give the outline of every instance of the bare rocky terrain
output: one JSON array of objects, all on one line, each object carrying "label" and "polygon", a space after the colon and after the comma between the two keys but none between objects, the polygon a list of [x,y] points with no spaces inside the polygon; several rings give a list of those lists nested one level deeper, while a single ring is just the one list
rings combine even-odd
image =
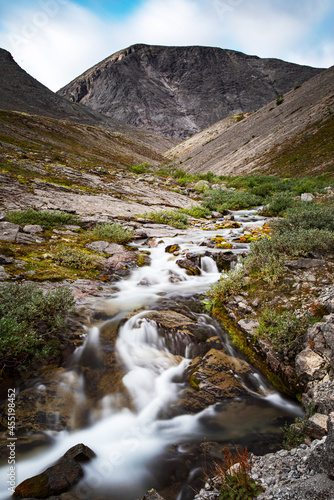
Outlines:
[{"label": "bare rocky terrain", "polygon": [[188,47],[168,47],[137,44],[112,55],[90,69],[58,91],[58,95],[65,97],[73,103],[80,103],[95,111],[124,123],[179,140],[188,137],[229,115],[257,110],[279,95],[288,91],[320,72],[320,69],[297,65],[276,59],[263,59],[238,52],[211,47],[192,46]]},{"label": "bare rocky terrain", "polygon": [[331,67],[284,95],[282,103],[278,105],[275,99],[254,113],[238,114],[224,119],[181,143],[165,153],[166,157],[178,164],[182,164],[182,168],[191,173],[213,171],[211,172],[227,175],[241,175],[255,172],[260,173],[289,174],[299,175],[308,173],[319,174],[333,169],[333,140],[334,86],[334,67]]}]

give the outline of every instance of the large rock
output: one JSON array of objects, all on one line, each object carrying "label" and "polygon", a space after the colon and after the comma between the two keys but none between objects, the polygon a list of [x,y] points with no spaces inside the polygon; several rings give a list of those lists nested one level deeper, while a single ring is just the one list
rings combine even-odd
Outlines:
[{"label": "large rock", "polygon": [[181,268],[186,269],[186,273],[189,275],[197,275],[201,274],[201,271],[199,267],[191,260],[187,258],[185,259],[180,259],[176,261],[176,264]]},{"label": "large rock", "polygon": [[325,376],[327,372],[326,367],[326,361],[320,356],[312,350],[310,348],[306,348],[297,355],[295,362],[295,367],[297,376],[303,381],[307,383],[316,379],[321,380]]},{"label": "large rock", "polygon": [[40,499],[47,498],[53,495],[58,495],[68,491],[83,477],[84,473],[82,468],[79,462],[88,461],[96,456],[93,450],[82,444],[73,447],[65,453],[65,455],[54,465],[50,467],[40,474],[25,480],[17,486],[13,495],[15,498],[35,498]]},{"label": "large rock", "polygon": [[18,234],[22,229],[19,225],[11,223],[12,222],[0,222],[0,240],[5,241],[15,241]]},{"label": "large rock", "polygon": [[320,439],[327,434],[327,424],[328,416],[323,414],[317,413],[316,413],[308,420],[304,428],[304,432],[313,439]]}]

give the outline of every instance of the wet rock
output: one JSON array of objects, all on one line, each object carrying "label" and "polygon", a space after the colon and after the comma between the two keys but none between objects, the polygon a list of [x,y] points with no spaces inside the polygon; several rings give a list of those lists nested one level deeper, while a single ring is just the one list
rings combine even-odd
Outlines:
[{"label": "wet rock", "polygon": [[176,264],[181,268],[186,269],[186,273],[189,275],[197,275],[201,274],[200,268],[191,260],[189,259],[180,259],[176,261]]},{"label": "wet rock", "polygon": [[19,225],[8,222],[4,221],[6,222],[0,222],[0,240],[5,241],[15,241],[18,234],[22,229]]},{"label": "wet rock", "polygon": [[164,499],[160,494],[156,492],[157,491],[153,489],[149,491],[148,491],[141,500],[164,500]]},{"label": "wet rock", "polygon": [[50,467],[40,474],[25,480],[17,486],[13,495],[16,498],[36,498],[38,499],[47,498],[54,495],[58,495],[68,491],[76,484],[80,481],[84,474],[83,470],[79,462],[88,461],[96,456],[93,450],[82,444],[73,447],[65,453],[65,455],[54,465]]},{"label": "wet rock", "polygon": [[326,363],[324,359],[312,350],[310,348],[306,348],[297,355],[295,363],[296,374],[302,381],[306,383],[317,379],[321,380],[325,376],[327,372],[326,367]]},{"label": "wet rock", "polygon": [[304,432],[310,437],[313,439],[320,439],[327,434],[327,424],[328,416],[323,414],[317,413],[316,413],[308,420],[304,428]]},{"label": "wet rock", "polygon": [[237,255],[232,252],[228,251],[229,252],[206,252],[205,255],[207,255],[211,257],[216,263],[219,271],[228,270],[231,268],[231,262],[237,262],[238,257],[237,256]]},{"label": "wet rock", "polygon": [[180,250],[180,246],[177,244],[172,244],[174,245],[169,245],[165,247],[165,252],[168,253],[173,253]]}]

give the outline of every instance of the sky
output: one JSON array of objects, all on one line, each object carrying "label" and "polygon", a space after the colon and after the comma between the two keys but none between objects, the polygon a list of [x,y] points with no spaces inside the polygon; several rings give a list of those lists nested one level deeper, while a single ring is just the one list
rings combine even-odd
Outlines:
[{"label": "sky", "polygon": [[22,68],[54,92],[106,57],[135,43],[178,46],[197,45],[211,46],[240,51],[250,55],[277,58],[296,63],[325,68],[334,65],[334,0],[93,0],[0,0],[0,47],[9,51]]}]

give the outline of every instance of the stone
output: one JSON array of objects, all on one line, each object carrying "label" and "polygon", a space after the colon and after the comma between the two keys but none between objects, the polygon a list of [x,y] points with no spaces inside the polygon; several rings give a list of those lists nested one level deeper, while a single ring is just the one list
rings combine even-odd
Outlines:
[{"label": "stone", "polygon": [[315,379],[322,379],[326,374],[326,363],[324,359],[316,353],[309,348],[306,348],[297,355],[295,362],[295,367],[297,376],[302,380],[306,382],[311,381]]},{"label": "stone", "polygon": [[327,434],[327,424],[328,416],[323,414],[317,413],[315,413],[307,422],[304,428],[304,432],[313,439],[320,439]]},{"label": "stone", "polygon": [[43,232],[43,230],[42,226],[35,224],[31,224],[29,225],[25,225],[23,228],[23,232],[32,234],[33,235],[37,234],[38,233]]},{"label": "stone", "polygon": [[329,413],[334,412],[334,381],[322,381],[320,382],[316,381],[309,384],[307,392],[303,394],[302,402],[305,408],[308,404],[312,404],[317,411],[317,412],[328,415]]},{"label": "stone", "polygon": [[211,189],[211,185],[208,181],[202,180],[201,180],[194,184],[193,188],[195,191],[202,192],[206,191],[210,189]]},{"label": "stone", "polygon": [[301,201],[313,202],[312,201],[314,200],[314,196],[312,194],[308,193],[302,193],[301,196]]},{"label": "stone", "polygon": [[180,250],[180,246],[177,244],[171,244],[173,245],[169,245],[165,247],[165,252],[168,253],[173,253]]},{"label": "stone", "polygon": [[22,229],[19,225],[8,222],[4,221],[6,222],[0,222],[0,240],[5,241],[15,241],[18,234]]},{"label": "stone", "polygon": [[224,217],[223,216],[220,212],[212,211],[212,214],[211,212],[212,217],[216,219],[220,218]]},{"label": "stone", "polygon": [[13,263],[14,261],[15,260],[11,257],[8,257],[4,255],[0,255],[0,265],[9,264]]},{"label": "stone", "polygon": [[37,243],[39,244],[45,241],[44,240],[44,239],[40,237],[34,236],[36,235],[22,233],[18,233],[15,240],[17,242],[15,243],[26,244],[33,244]]},{"label": "stone", "polygon": [[180,259],[176,261],[176,264],[181,268],[186,269],[186,273],[189,275],[199,275],[201,272],[199,268],[192,260],[188,259]]},{"label": "stone", "polygon": [[76,484],[80,481],[84,474],[83,470],[79,462],[88,461],[96,456],[92,450],[83,444],[80,444],[73,447],[65,453],[63,457],[59,459],[56,464],[48,468],[40,474],[27,479],[17,486],[13,495],[16,498],[47,498],[53,495],[58,495],[67,492]]},{"label": "stone", "polygon": [[105,241],[96,241],[85,245],[86,248],[94,251],[101,254],[105,253],[105,249],[109,246],[109,242]]},{"label": "stone", "polygon": [[326,261],[321,259],[303,258],[302,259],[294,260],[285,260],[284,262],[286,266],[292,269],[306,269],[324,266],[326,263]]},{"label": "stone", "polygon": [[3,266],[0,266],[0,281],[8,279],[10,275],[8,274]]},{"label": "stone", "polygon": [[241,330],[248,335],[252,336],[256,335],[257,330],[260,326],[258,321],[254,319],[242,319],[238,321],[238,324]]},{"label": "stone", "polygon": [[152,489],[153,490],[148,491],[141,500],[164,500],[164,499],[156,490]]}]

